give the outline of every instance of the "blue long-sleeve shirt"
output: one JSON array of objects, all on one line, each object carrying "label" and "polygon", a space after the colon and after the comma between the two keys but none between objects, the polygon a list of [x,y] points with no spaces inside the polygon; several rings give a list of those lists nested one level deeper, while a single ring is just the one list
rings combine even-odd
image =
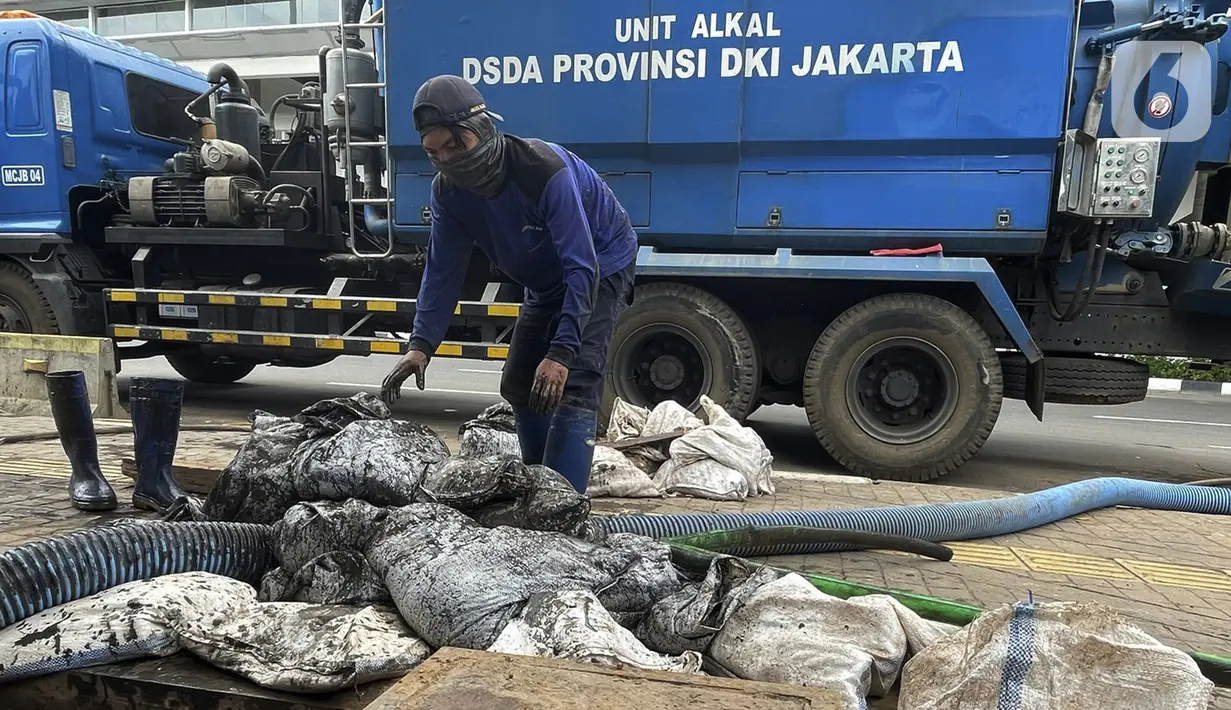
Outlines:
[{"label": "blue long-sleeve shirt", "polygon": [[492,199],[455,187],[439,173],[432,184],[431,229],[427,260],[417,301],[411,346],[433,354],[443,338],[456,307],[473,247],[478,248],[504,273],[525,289],[525,304],[562,301],[561,319],[547,356],[568,367],[580,351],[581,336],[594,305],[598,280],[627,267],[636,259],[637,237],[626,212],[604,180],[585,162],[561,146],[538,140],[506,136],[506,165],[509,177],[505,189]]}]

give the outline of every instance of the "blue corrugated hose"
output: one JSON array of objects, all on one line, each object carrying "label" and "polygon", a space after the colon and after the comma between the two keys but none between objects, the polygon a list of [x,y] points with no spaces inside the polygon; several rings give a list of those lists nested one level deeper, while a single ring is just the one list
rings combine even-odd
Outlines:
[{"label": "blue corrugated hose", "polygon": [[[607,516],[599,518],[608,533],[629,532],[660,539],[750,527],[792,526],[832,528],[902,535],[934,542],[941,542],[998,536],[1035,528],[1096,509],[1118,505],[1151,509],[1222,515],[1231,514],[1231,490],[1225,489],[1109,477],[1086,480],[1011,498],[952,503],[837,510],[814,510],[700,514]],[[757,551],[761,556],[847,551],[853,547],[844,543],[820,542],[812,543],[786,543]]]},{"label": "blue corrugated hose", "polygon": [[274,562],[270,541],[271,527],[263,525],[222,522],[133,522],[117,525],[96,527],[29,543],[0,553],[0,629],[52,607],[82,598],[131,581],[192,571],[201,571],[227,576],[256,585]]}]

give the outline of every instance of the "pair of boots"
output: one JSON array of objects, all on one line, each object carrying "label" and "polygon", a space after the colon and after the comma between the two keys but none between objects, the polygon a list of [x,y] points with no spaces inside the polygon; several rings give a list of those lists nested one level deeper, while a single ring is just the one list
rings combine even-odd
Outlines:
[{"label": "pair of boots", "polygon": [[597,413],[593,410],[562,404],[551,414],[537,414],[524,407],[513,407],[516,427],[523,460],[528,465],[544,465],[560,473],[581,495],[587,492],[595,445]]},{"label": "pair of boots", "polygon": [[[132,500],[134,507],[162,512],[187,493],[173,480],[171,468],[178,437],[183,390],[182,381],[151,378],[133,378],[130,389],[130,406],[134,437],[137,478]],[[69,485],[70,498],[74,507],[87,511],[109,511],[118,507],[114,490],[102,475],[99,464],[97,442],[84,372],[79,371],[50,372],[46,377],[48,394],[56,427],[72,469]]]}]

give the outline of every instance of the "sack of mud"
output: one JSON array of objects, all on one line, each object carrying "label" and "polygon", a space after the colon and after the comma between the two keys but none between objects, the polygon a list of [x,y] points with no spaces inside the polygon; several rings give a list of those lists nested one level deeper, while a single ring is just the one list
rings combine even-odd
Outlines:
[{"label": "sack of mud", "polygon": [[406,622],[434,647],[457,646],[479,650],[489,647],[507,623],[518,615],[530,596],[543,591],[592,590],[609,612],[642,612],[658,599],[675,592],[682,586],[666,545],[642,536],[623,534],[610,536],[603,544],[594,544],[563,534],[505,527],[485,528],[449,507],[423,504],[390,510],[379,534],[365,554],[382,579]]},{"label": "sack of mud", "polygon": [[225,469],[202,507],[205,519],[273,524],[293,505],[304,500],[361,498],[382,505],[404,505],[413,501],[425,472],[449,456],[447,445],[435,432],[419,424],[392,420],[389,410],[378,398],[365,392],[348,398],[320,400],[293,417],[281,417],[258,410],[251,416],[252,430],[247,440]]},{"label": "sack of mud", "polygon": [[[702,426],[703,422],[683,406],[672,400],[662,401],[651,410],[631,404],[616,398],[607,428],[609,440],[615,442],[633,438],[656,436],[680,430],[688,431]],[[647,474],[653,474],[668,457],[665,444],[646,444],[627,448],[622,452],[631,463]]]},{"label": "sack of mud", "polygon": [[458,431],[460,443],[459,456],[465,458],[479,458],[493,456],[506,456],[521,457],[520,443],[516,431],[516,424],[511,404],[503,400],[487,408],[477,417],[462,424]]},{"label": "sack of mud", "polygon": [[[643,614],[657,600],[678,591],[682,584],[667,546],[649,538],[627,534],[610,535],[602,543],[590,542],[565,534],[506,527],[487,528],[449,506],[425,503],[397,508],[377,508],[358,500],[299,505],[288,511],[285,521],[275,528],[273,545],[281,566],[266,579],[269,586],[303,577],[298,564],[314,567],[308,586],[295,589],[297,594],[324,601],[337,583],[319,572],[317,561],[324,555],[358,551],[368,563],[364,567],[385,589],[411,628],[434,647],[459,646],[478,650],[488,648],[509,621],[519,615],[530,596],[543,591],[592,590],[606,609],[613,613]],[[353,587],[346,587],[347,594],[358,594]]]},{"label": "sack of mud", "polygon": [[[945,636],[953,628],[926,621],[886,594],[841,599],[823,593],[799,575],[791,573],[752,590],[738,607],[731,611],[709,645],[708,654],[722,667],[745,679],[831,689],[842,694],[844,709],[860,710],[866,706],[866,697],[885,697],[893,687],[908,656]],[[918,705],[899,705],[916,710]]]},{"label": "sack of mud", "polygon": [[591,591],[559,591],[532,595],[521,615],[506,625],[488,652],[564,659],[580,663],[590,663],[616,669],[631,667],[640,669],[686,673],[700,673],[701,655],[693,651],[686,651],[676,657],[660,655],[648,649],[627,629],[618,624]]},{"label": "sack of mud", "polygon": [[222,669],[238,674],[265,688],[302,693],[328,692],[405,673],[426,659],[432,650],[412,633],[393,610],[370,607],[324,606],[313,604],[259,604],[252,586],[228,578],[199,571],[130,582],[37,614],[0,630],[0,683],[74,669],[143,658],[169,656],[183,649]]},{"label": "sack of mud", "polygon": [[773,456],[755,431],[736,422],[725,410],[703,395],[700,404],[706,420],[704,425],[692,429],[671,443],[669,449],[670,458],[655,473],[655,483],[665,492],[718,500],[742,500],[749,496],[772,495],[775,489],[771,476]]},{"label": "sack of mud", "polygon": [[765,584],[778,578],[778,573],[773,570],[737,557],[720,555],[713,558],[705,577],[698,583],[689,584],[675,594],[658,601],[642,619],[637,630],[637,637],[653,650],[668,654],[679,654],[688,651],[704,652],[717,632],[722,628],[731,614],[740,607],[748,596]]},{"label": "sack of mud", "polygon": [[1202,675],[1195,661],[1184,652],[1164,645],[1102,604],[1063,602],[1032,603],[1021,602],[983,613],[975,621],[926,648],[907,663],[902,674],[899,707],[915,710],[958,710],[1006,707],[1034,710],[1058,708],[1104,708],[1120,710],[1206,710],[1211,700],[1214,685]]},{"label": "sack of mud", "polygon": [[480,458],[453,457],[432,469],[423,480],[418,498],[419,502],[444,504],[467,514],[486,526],[508,525],[528,529],[580,534],[590,514],[589,497],[579,493],[558,473],[544,466],[526,466],[517,456],[498,455]]},{"label": "sack of mud", "polygon": [[628,459],[621,451],[605,446],[595,446],[590,479],[586,494],[592,498],[601,497],[625,498],[658,497],[663,495],[648,475]]}]

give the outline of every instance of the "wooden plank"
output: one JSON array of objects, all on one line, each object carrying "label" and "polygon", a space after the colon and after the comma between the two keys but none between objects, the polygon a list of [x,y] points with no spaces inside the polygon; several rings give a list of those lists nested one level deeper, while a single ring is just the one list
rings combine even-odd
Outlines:
[{"label": "wooden plank", "polygon": [[672,441],[687,433],[688,429],[679,429],[654,435],[624,439],[617,441],[600,441],[599,444],[616,450],[623,450],[642,445],[651,445],[664,443]]},{"label": "wooden plank", "polygon": [[471,710],[481,708],[508,710],[628,710],[639,708],[673,710],[838,710],[843,707],[838,694],[830,690],[678,673],[609,669],[601,666],[554,659],[498,654],[454,648],[443,648],[367,706],[364,710]]}]

